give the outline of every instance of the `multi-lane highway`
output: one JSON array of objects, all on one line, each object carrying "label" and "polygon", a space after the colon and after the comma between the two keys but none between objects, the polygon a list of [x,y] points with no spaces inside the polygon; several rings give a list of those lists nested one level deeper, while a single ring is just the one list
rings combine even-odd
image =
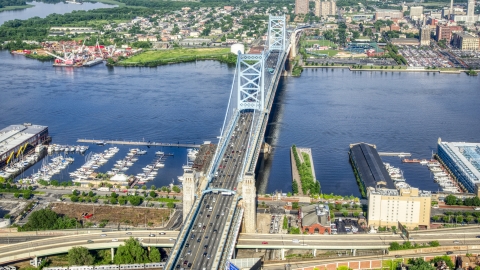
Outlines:
[{"label": "multi-lane highway", "polygon": [[[213,261],[220,243],[221,236],[227,228],[225,226],[234,197],[233,194],[227,195],[229,192],[213,192],[204,195],[203,199],[200,204],[199,212],[194,220],[192,229],[188,232],[185,243],[180,248],[179,256],[173,265],[177,268],[200,269],[214,269]],[[226,148],[223,154],[222,159],[215,171],[215,175],[208,187],[212,189],[223,189],[236,191],[238,183],[237,181],[242,168],[242,162],[245,158],[253,116],[253,112],[244,112],[240,114]]]}]

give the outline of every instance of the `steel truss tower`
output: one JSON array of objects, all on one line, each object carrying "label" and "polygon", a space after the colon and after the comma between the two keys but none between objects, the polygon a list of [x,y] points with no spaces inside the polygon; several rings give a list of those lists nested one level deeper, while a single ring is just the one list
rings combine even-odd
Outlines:
[{"label": "steel truss tower", "polygon": [[271,16],[270,14],[269,18],[268,33],[268,50],[273,51],[271,50],[276,50],[283,51],[287,48],[285,48],[286,42],[286,19],[285,15],[281,16]]},{"label": "steel truss tower", "polygon": [[259,110],[263,110],[264,106],[264,82],[263,78],[264,66],[264,53],[260,54],[239,54],[237,61],[237,71],[238,75],[237,79],[237,83],[238,111],[248,109]]}]

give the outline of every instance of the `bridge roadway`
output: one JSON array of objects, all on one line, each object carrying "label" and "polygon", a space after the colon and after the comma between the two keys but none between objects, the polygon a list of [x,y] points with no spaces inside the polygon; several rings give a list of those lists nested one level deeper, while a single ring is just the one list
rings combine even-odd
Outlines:
[{"label": "bridge roadway", "polygon": [[[187,232],[184,243],[180,243],[178,259],[172,264],[177,268],[181,267],[195,269],[215,269],[217,266],[214,261],[215,256],[221,243],[221,235],[229,232],[226,224],[232,203],[236,203],[233,195],[223,195],[219,193],[216,194],[212,192],[204,195],[198,209],[198,213],[194,218],[192,222],[192,228]],[[253,115],[252,112],[242,112],[238,118],[233,131],[218,167],[210,184],[210,188],[218,188],[230,190],[237,190],[237,177],[241,170],[241,162],[245,157]]]},{"label": "bridge roadway", "polygon": [[[165,231],[148,230],[144,231],[135,231],[127,232],[123,231],[87,233],[75,235],[59,236],[52,237],[44,234],[45,239],[42,239],[19,243],[0,246],[0,264],[3,264],[35,257],[46,256],[68,252],[71,247],[78,246],[84,246],[90,249],[97,249],[116,248],[130,237],[141,238],[142,245],[169,248],[173,246],[179,233],[175,231]],[[326,249],[330,250],[337,249],[343,250],[356,249],[384,249],[388,247],[389,243],[395,241],[400,243],[404,240],[399,235],[389,234],[364,234],[342,235],[297,235],[275,234],[240,234],[236,248],[243,249],[253,249],[257,248],[264,249]],[[411,233],[412,242],[421,244],[436,240],[440,242],[441,246],[461,246],[467,244],[471,248],[480,249],[480,233],[477,227],[465,227],[457,229],[421,231]],[[207,243],[197,243],[190,238],[190,242],[194,242],[202,250],[201,246]],[[10,236],[9,239],[22,238],[27,236]],[[6,236],[1,236],[0,242],[5,243]],[[211,235],[216,233],[206,231],[209,232],[201,235]],[[187,259],[193,256],[188,254]],[[156,236],[150,237],[150,233]],[[111,241],[115,238],[119,241]],[[89,239],[93,243],[87,243]],[[262,244],[265,240],[268,244]],[[212,240],[214,236],[208,238]]]}]

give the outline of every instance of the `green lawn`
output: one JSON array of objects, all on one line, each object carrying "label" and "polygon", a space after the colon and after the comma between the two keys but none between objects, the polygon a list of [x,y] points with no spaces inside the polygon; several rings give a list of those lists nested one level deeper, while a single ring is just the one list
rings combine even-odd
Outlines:
[{"label": "green lawn", "polygon": [[24,9],[29,8],[35,6],[33,5],[23,5],[21,6],[7,6],[3,8],[0,8],[0,12],[4,11],[15,10]]},{"label": "green lawn", "polygon": [[[328,54],[329,57],[331,57],[337,54],[338,52],[338,50],[333,50],[329,49],[331,50],[319,50],[314,52],[317,54]],[[317,57],[315,55],[309,54],[307,53],[308,57],[309,56]]]},{"label": "green lawn", "polygon": [[143,63],[152,61],[165,60],[172,60],[190,57],[202,57],[224,55],[230,53],[230,48],[201,48],[193,49],[177,48],[179,49],[168,50],[150,51],[146,51],[132,57],[128,59],[122,61],[122,63]]},{"label": "green lawn", "polygon": [[330,46],[330,47],[334,46],[334,43],[328,40],[305,40],[307,41],[303,41],[304,45],[308,46],[312,46],[314,44],[319,44],[319,46]]}]

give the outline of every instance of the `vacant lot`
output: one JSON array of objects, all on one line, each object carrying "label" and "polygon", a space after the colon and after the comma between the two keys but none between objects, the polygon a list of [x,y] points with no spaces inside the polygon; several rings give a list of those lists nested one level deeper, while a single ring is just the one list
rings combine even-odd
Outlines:
[{"label": "vacant lot", "polygon": [[[79,220],[84,219],[84,222],[91,222],[95,224],[99,224],[103,221],[108,220],[109,225],[119,225],[117,224],[143,227],[145,223],[149,226],[158,227],[162,226],[162,219],[165,225],[168,220],[170,213],[170,209],[163,209],[123,206],[94,205],[87,204],[55,203],[52,203],[52,210],[59,214],[61,214],[76,218]],[[91,218],[87,219],[82,218],[82,213],[94,214]]]},{"label": "vacant lot", "polygon": [[178,59],[192,57],[202,57],[224,55],[230,53],[230,48],[209,48],[187,49],[180,48],[178,49],[167,50],[151,51],[146,51],[123,61],[123,63],[138,63],[154,61],[160,60],[171,61]]},{"label": "vacant lot", "polygon": [[0,217],[1,219],[4,215],[9,214],[13,216],[18,216],[28,203],[26,201],[18,200],[9,200],[5,199],[5,200],[0,201]]}]

